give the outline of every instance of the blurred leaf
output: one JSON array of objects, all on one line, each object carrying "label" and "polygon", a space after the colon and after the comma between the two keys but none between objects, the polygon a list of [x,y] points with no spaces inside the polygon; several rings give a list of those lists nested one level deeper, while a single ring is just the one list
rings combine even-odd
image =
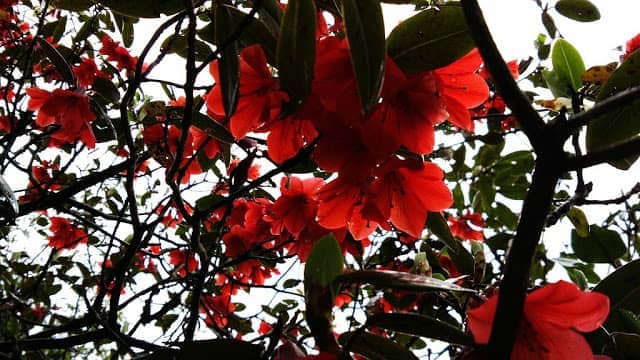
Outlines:
[{"label": "blurred leaf", "polygon": [[293,107],[300,105],[309,93],[311,86],[315,57],[316,8],[313,0],[292,0],[288,2],[283,18],[276,55],[280,80],[282,87],[288,94]]},{"label": "blurred leaf", "polygon": [[201,340],[183,343],[181,346],[182,350],[180,359],[186,360],[210,358],[214,353],[216,358],[227,359],[260,360],[263,347],[252,344],[245,341],[233,339],[213,339],[211,340]]},{"label": "blurred leaf", "polygon": [[573,20],[584,22],[592,22],[600,19],[600,14],[598,8],[594,4],[587,0],[559,0],[555,6],[556,11],[562,15]]},{"label": "blurred leaf", "polygon": [[469,346],[473,344],[471,336],[457,328],[449,324],[427,316],[413,313],[377,313],[368,318],[367,323],[370,326],[374,326],[393,331],[435,339],[458,345]]},{"label": "blurred leaf", "polygon": [[640,353],[640,335],[636,334],[622,333],[612,333],[612,343],[615,344],[615,351],[616,359],[625,360],[637,360]]},{"label": "blurred leaf", "polygon": [[47,41],[41,38],[36,38],[39,46],[49,60],[55,67],[57,71],[68,84],[72,85],[76,85],[76,79],[71,67],[64,56],[54,47]]},{"label": "blurred leaf", "polygon": [[362,355],[371,360],[386,360],[390,359],[399,360],[419,360],[411,351],[390,339],[367,332],[348,332],[340,335],[339,340],[340,344],[344,346],[350,345],[348,350]]},{"label": "blurred leaf", "polygon": [[[640,121],[637,121],[640,113],[640,101],[635,101],[611,110],[605,114],[594,119],[587,125],[586,144],[588,152],[600,150],[637,137],[640,132]],[[596,102],[602,101],[611,96],[631,87],[640,85],[640,51],[635,51],[613,72],[598,94]],[[619,161],[610,162],[610,164],[621,170],[626,170],[635,162],[638,156],[633,156]]]},{"label": "blurred leaf", "polygon": [[66,10],[78,12],[82,11],[87,10],[95,3],[90,0],[54,0],[51,5],[56,8]]},{"label": "blurred leaf", "polygon": [[474,48],[474,42],[470,35],[462,9],[458,3],[448,2],[447,4],[439,6],[439,9],[431,8],[423,11],[405,20],[393,29],[387,40],[387,50],[389,55],[404,72],[413,73],[436,69],[447,65],[462,57]]},{"label": "blurred leaf", "polygon": [[579,52],[569,42],[564,39],[557,39],[552,48],[552,58],[553,70],[561,81],[565,81],[570,84],[573,91],[577,92],[582,85],[582,75],[585,71],[585,66]]},{"label": "blurred leaf", "polygon": [[554,97],[570,97],[570,92],[571,86],[569,82],[564,80],[560,78],[556,72],[552,70],[548,70],[544,69],[546,70],[542,70],[542,77],[546,83],[549,89],[552,93]]},{"label": "blurred leaf", "polygon": [[365,115],[377,102],[382,83],[384,65],[386,52],[385,47],[385,35],[383,18],[381,6],[379,0],[342,0],[342,7],[344,19],[344,24],[348,41],[351,58],[358,85],[358,91],[363,111]]},{"label": "blurred leaf", "polygon": [[19,212],[19,206],[13,191],[9,185],[6,181],[3,176],[0,175],[0,224],[13,224],[17,215]]},{"label": "blurred leaf", "polygon": [[147,18],[159,18],[162,14],[167,15],[172,15],[184,9],[184,2],[181,0],[138,0],[134,1],[128,0],[96,0],[96,2],[114,11],[127,16]]},{"label": "blurred leaf", "polygon": [[335,282],[346,283],[365,283],[377,286],[375,287],[420,291],[432,291],[434,290],[476,293],[471,289],[461,287],[452,283],[425,276],[395,271],[383,270],[363,270],[361,271],[353,271],[342,274],[336,278]]},{"label": "blurred leaf", "polygon": [[545,29],[551,38],[553,39],[556,37],[557,29],[554,19],[546,10],[542,12],[541,16],[541,20]]},{"label": "blurred leaf", "polygon": [[580,237],[575,229],[571,231],[571,244],[576,256],[580,259],[588,263],[611,263],[615,260],[623,256],[626,252],[626,247],[619,234],[615,231],[602,228],[596,225],[589,226],[589,233],[587,237]]},{"label": "blurred leaf", "polygon": [[342,274],[344,262],[342,251],[336,239],[333,235],[326,235],[315,243],[307,259],[304,272],[304,277],[305,287],[310,284],[316,284],[320,286],[325,287],[331,284],[337,276]]},{"label": "blurred leaf", "polygon": [[580,209],[576,207],[572,207],[566,214],[567,216],[574,226],[576,232],[579,237],[587,237],[589,234],[589,223],[584,212]]},{"label": "blurred leaf", "polygon": [[229,44],[225,44],[231,37],[236,28],[232,26],[232,21],[230,11],[226,6],[217,6],[215,9],[215,37],[217,46],[222,47],[218,49],[220,56],[218,59],[218,66],[220,81],[216,86],[221,86],[221,91],[223,99],[223,105],[225,113],[228,118],[232,116],[236,109],[239,91],[239,55],[237,43],[234,39]]}]

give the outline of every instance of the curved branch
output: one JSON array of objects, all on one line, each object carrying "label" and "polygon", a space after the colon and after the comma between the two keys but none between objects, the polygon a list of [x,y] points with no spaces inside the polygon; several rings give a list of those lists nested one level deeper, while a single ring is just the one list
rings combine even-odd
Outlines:
[{"label": "curved branch", "polygon": [[569,119],[567,123],[567,129],[569,133],[587,124],[597,117],[603,115],[612,110],[625,105],[628,105],[640,99],[637,95],[640,95],[640,86],[636,86],[627,89],[607,98],[604,100],[597,103],[590,109],[576,114]]},{"label": "curved branch", "polygon": [[567,162],[567,170],[575,170],[587,168],[593,166],[607,162],[623,159],[630,156],[639,155],[640,153],[640,138],[637,138],[597,151],[592,152],[582,156],[575,157]]}]

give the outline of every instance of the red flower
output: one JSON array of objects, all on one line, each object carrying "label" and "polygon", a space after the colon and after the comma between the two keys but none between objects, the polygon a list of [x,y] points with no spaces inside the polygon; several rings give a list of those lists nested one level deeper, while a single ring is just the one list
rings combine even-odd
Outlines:
[{"label": "red flower", "polygon": [[[590,347],[585,339],[579,332],[589,332],[595,330],[603,324],[609,312],[609,300],[606,295],[595,292],[582,292],[576,285],[564,281],[560,281],[536,290],[527,295],[524,306],[523,317],[517,331],[516,340],[511,359],[543,359],[547,360],[576,359],[589,359],[593,357]],[[487,344],[489,340],[497,305],[498,296],[494,296],[478,307],[468,311],[468,324],[477,344]]]},{"label": "red flower", "polygon": [[[286,95],[277,89],[278,83],[269,70],[264,52],[259,45],[252,45],[242,50],[240,57],[240,84],[237,108],[229,121],[229,129],[234,138],[239,139],[243,138],[248,132],[256,130],[263,126],[272,118],[279,114],[281,102],[286,99]],[[209,114],[214,118],[224,118],[225,114],[220,86],[215,86],[206,96],[206,103]],[[210,73],[218,84],[220,80],[217,62],[212,62],[210,66]]]},{"label": "red flower", "polygon": [[280,234],[284,228],[296,238],[309,225],[315,221],[318,206],[315,194],[324,184],[323,180],[319,178],[311,178],[302,180],[296,177],[282,178],[280,187],[281,195],[273,204],[268,212],[267,221],[271,220],[273,225],[272,230],[273,234]]},{"label": "red flower", "polygon": [[623,61],[632,53],[639,48],[640,48],[640,34],[637,34],[626,42],[625,50],[626,50],[624,54],[621,57],[621,61]]},{"label": "red flower", "polygon": [[484,240],[484,236],[482,230],[474,229],[471,225],[481,228],[485,225],[481,214],[475,213],[470,213],[469,211],[465,211],[464,215],[458,218],[449,218],[448,220],[450,227],[451,233],[458,238],[466,240],[473,240],[480,241]]},{"label": "red flower", "polygon": [[228,323],[228,315],[235,310],[235,306],[231,301],[231,296],[228,294],[216,295],[202,295],[200,301],[200,312],[205,314],[205,323],[209,326],[216,326],[223,329]]},{"label": "red flower", "polygon": [[276,163],[281,163],[295,156],[302,148],[305,144],[309,144],[318,136],[318,132],[313,124],[313,119],[318,116],[318,112],[323,111],[318,101],[313,99],[307,99],[301,109],[294,114],[281,119],[275,120],[269,125],[270,132],[267,138],[267,144],[269,157]]},{"label": "red flower", "polygon": [[138,58],[131,56],[128,50],[120,45],[119,42],[115,42],[111,37],[105,34],[101,39],[102,43],[102,47],[99,52],[99,53],[103,55],[107,55],[107,61],[115,61],[117,69],[120,70],[134,71],[136,67]]},{"label": "red flower", "polygon": [[[170,168],[176,156],[178,143],[181,135],[181,130],[172,124],[166,127],[161,123],[145,126],[143,132],[143,140],[149,147],[156,161],[166,168]],[[194,153],[194,141],[192,132],[188,133],[183,150],[182,158],[180,162],[180,171],[182,174],[181,183],[187,183],[192,175],[203,173]]]},{"label": "red flower", "polygon": [[71,223],[68,219],[61,217],[51,217],[49,230],[53,233],[48,236],[49,246],[58,250],[65,249],[73,249],[80,243],[87,243],[88,237],[85,231],[76,225]]},{"label": "red flower", "polygon": [[107,74],[99,70],[96,64],[94,59],[90,58],[83,58],[81,63],[73,67],[73,71],[76,76],[78,81],[78,85],[82,87],[88,87],[92,85],[96,77],[101,77],[108,78]]},{"label": "red flower", "polygon": [[394,157],[377,170],[377,179],[372,186],[372,191],[375,195],[375,202],[379,210],[384,214],[389,214],[389,219],[396,228],[416,237],[420,237],[426,220],[427,211],[440,211],[449,207],[453,201],[452,194],[443,181],[443,172],[436,164],[411,160],[404,160]]},{"label": "red flower", "polygon": [[473,131],[474,125],[468,109],[474,108],[482,104],[489,96],[489,89],[483,77],[477,73],[482,63],[482,59],[476,48],[462,58],[445,67],[435,70],[438,81],[438,89],[442,94],[442,98],[445,104],[446,110],[449,114],[449,121],[458,127],[466,130]]},{"label": "red flower", "polygon": [[58,125],[61,127],[50,135],[52,139],[63,143],[69,143],[73,142],[79,138],[82,142],[90,148],[95,147],[96,140],[90,124],[95,119],[95,115],[91,111],[88,97],[83,93],[60,89],[56,89],[52,92],[36,88],[29,88],[26,91],[30,98],[27,105],[28,110],[34,111],[38,111],[36,122],[37,126],[44,127],[50,125]]},{"label": "red flower", "polygon": [[190,251],[179,249],[174,249],[169,252],[170,263],[176,267],[178,276],[182,277],[186,276],[187,272],[192,273],[196,271],[198,267],[198,261],[195,256],[195,254]]},{"label": "red flower", "polygon": [[[400,145],[404,145],[409,151],[422,154],[429,153],[433,150],[434,142],[434,126],[446,119],[447,115],[436,85],[436,77],[430,72],[411,75],[405,75],[399,67],[389,57],[386,62],[384,85],[382,91],[383,102],[375,109],[365,126],[369,127],[373,126],[384,130],[384,135],[396,143],[384,144],[387,150],[395,151]],[[378,136],[373,138],[369,136],[368,140],[373,143],[373,147],[380,146],[380,141],[385,138]]]}]

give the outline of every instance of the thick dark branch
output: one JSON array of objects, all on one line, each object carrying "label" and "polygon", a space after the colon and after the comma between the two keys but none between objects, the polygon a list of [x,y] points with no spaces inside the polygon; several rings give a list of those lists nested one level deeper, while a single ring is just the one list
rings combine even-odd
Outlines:
[{"label": "thick dark branch", "polygon": [[597,117],[605,114],[613,110],[632,103],[633,102],[640,99],[640,86],[636,86],[622,91],[595,104],[592,108],[587,111],[581,112],[571,117],[568,121],[567,130],[571,132],[587,124]]},{"label": "thick dark branch", "polygon": [[611,161],[620,160],[632,156],[640,154],[640,138],[635,138],[635,139],[597,151],[592,152],[569,160],[567,170],[577,170],[586,168]]},{"label": "thick dark branch", "polygon": [[14,349],[27,350],[50,349],[68,349],[75,346],[102,339],[107,336],[107,331],[103,329],[88,331],[78,335],[74,335],[63,338],[33,338],[17,340],[12,342],[6,342],[0,343],[0,352],[11,353]]},{"label": "thick dark branch", "polygon": [[546,217],[549,211],[555,188],[560,173],[555,169],[544,165],[540,160],[533,175],[533,179],[530,189],[524,202],[520,221],[506,260],[504,275],[500,287],[498,303],[489,344],[488,352],[491,359],[509,359],[515,340],[518,327],[521,317],[529,281],[529,274],[534,254],[545,224]]},{"label": "thick dark branch", "polygon": [[513,78],[509,69],[492,38],[481,9],[478,4],[477,0],[462,0],[462,4],[470,33],[474,40],[484,60],[484,64],[489,71],[500,94],[517,119],[532,145],[537,152],[543,149],[545,140],[543,135],[543,131],[545,124],[536,111],[531,105],[529,100],[521,91]]}]

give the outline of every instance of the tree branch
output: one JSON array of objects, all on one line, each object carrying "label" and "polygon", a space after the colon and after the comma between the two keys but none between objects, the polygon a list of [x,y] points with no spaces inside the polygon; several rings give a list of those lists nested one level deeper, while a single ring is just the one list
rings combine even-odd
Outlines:
[{"label": "tree branch", "polygon": [[521,91],[513,78],[509,69],[492,38],[481,9],[478,4],[477,0],[462,0],[462,5],[470,32],[482,56],[485,65],[489,71],[500,94],[517,119],[532,145],[537,152],[543,149],[545,140],[543,134],[545,123],[539,116],[537,112],[531,105],[528,99]]},{"label": "tree branch", "polygon": [[597,103],[590,109],[576,114],[569,119],[567,125],[567,130],[571,132],[587,124],[597,117],[605,114],[610,111],[629,104],[640,99],[637,95],[640,95],[640,86],[636,86],[627,89],[607,98],[604,100]]},{"label": "tree branch", "polygon": [[571,171],[586,168],[611,161],[623,159],[627,157],[640,154],[640,138],[636,138],[598,151],[592,152],[582,156],[575,157],[569,160],[567,164],[567,170]]}]

